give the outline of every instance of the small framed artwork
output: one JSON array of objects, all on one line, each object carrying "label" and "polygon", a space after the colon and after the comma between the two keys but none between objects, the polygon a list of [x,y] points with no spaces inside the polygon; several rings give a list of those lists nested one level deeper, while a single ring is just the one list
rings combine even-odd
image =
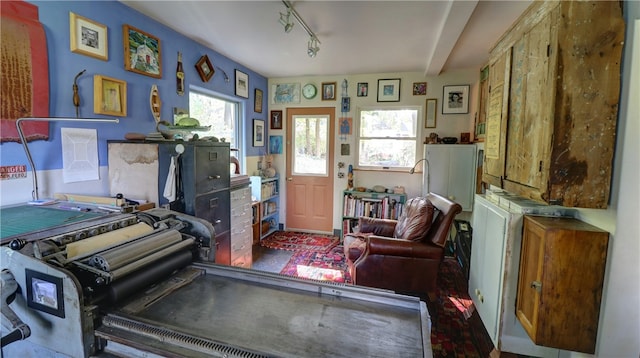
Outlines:
[{"label": "small framed artwork", "polygon": [[124,117],[127,113],[127,84],[125,81],[99,75],[94,75],[94,113]]},{"label": "small framed artwork", "polygon": [[378,87],[377,102],[398,102],[400,99],[400,87],[401,79],[378,79]]},{"label": "small framed artwork", "polygon": [[357,83],[357,96],[360,97],[364,97],[368,96],[368,83],[364,82],[361,82]]},{"label": "small framed artwork", "polygon": [[459,85],[455,86],[443,86],[443,101],[442,114],[463,114],[468,113],[469,109],[469,85]]},{"label": "small framed artwork", "polygon": [[273,84],[271,87],[271,104],[277,104],[300,103],[300,95],[301,91],[300,87],[300,83],[285,83],[281,84]]},{"label": "small framed artwork", "polygon": [[342,97],[341,104],[341,112],[345,113],[350,111],[350,97]]},{"label": "small framed artwork", "polygon": [[437,99],[436,98],[426,99],[425,127],[426,128],[435,128],[436,126],[437,103]]},{"label": "small framed artwork", "polygon": [[262,113],[263,95],[263,91],[260,89],[255,88],[254,99],[254,112],[258,113]]},{"label": "small framed artwork", "polygon": [[414,82],[413,85],[413,95],[426,95],[427,89],[427,83],[425,82]]},{"label": "small framed artwork", "polygon": [[283,136],[279,135],[274,135],[276,136],[270,136],[269,139],[269,153],[272,154],[282,154],[282,144]]},{"label": "small framed artwork", "polygon": [[70,25],[70,49],[73,53],[77,53],[99,59],[104,61],[108,61],[108,28],[104,25],[71,12],[69,13]]},{"label": "small framed artwork", "polygon": [[253,122],[253,146],[256,147],[260,147],[264,146],[264,135],[265,137],[264,120],[254,119]]},{"label": "small framed artwork", "polygon": [[212,78],[215,73],[215,70],[207,55],[202,55],[198,61],[195,66],[200,77],[203,82],[208,82]]},{"label": "small framed artwork", "polygon": [[150,34],[129,25],[123,25],[124,58],[125,66],[125,70],[156,78],[162,78],[162,72],[161,51],[160,40],[156,37]]},{"label": "small framed artwork", "polygon": [[248,98],[249,88],[248,75],[245,73],[239,70],[235,70],[235,94],[240,97],[247,98]]},{"label": "small framed artwork", "polygon": [[270,128],[273,129],[282,129],[283,127],[282,121],[283,111],[281,110],[272,110],[270,113]]},{"label": "small framed artwork", "polygon": [[336,82],[325,82],[323,83],[322,84],[322,100],[335,100],[336,98],[336,93],[335,95],[336,89]]}]

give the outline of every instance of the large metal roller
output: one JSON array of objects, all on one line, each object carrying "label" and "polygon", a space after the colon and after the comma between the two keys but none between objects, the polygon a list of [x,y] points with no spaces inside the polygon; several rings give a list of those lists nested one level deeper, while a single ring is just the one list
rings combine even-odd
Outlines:
[{"label": "large metal roller", "polygon": [[115,270],[111,271],[112,281],[120,278],[149,264],[165,258],[174,253],[188,248],[189,247],[194,245],[195,241],[193,238],[189,238],[178,243],[167,247],[161,250],[146,256],[138,260]]},{"label": "large metal roller", "polygon": [[130,243],[122,245],[118,247],[104,251],[91,257],[88,264],[106,272],[110,272],[128,264],[136,261],[143,257],[177,243],[181,241],[182,237],[181,233],[173,229],[162,231],[162,232],[151,234],[145,237]]}]

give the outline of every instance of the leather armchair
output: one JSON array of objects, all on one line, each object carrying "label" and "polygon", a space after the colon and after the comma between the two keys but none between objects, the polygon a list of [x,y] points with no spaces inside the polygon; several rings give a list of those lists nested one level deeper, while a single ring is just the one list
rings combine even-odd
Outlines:
[{"label": "leather armchair", "polygon": [[444,249],[454,217],[463,210],[460,205],[444,197],[434,193],[430,193],[425,197],[412,198],[406,203],[404,212],[398,221],[360,217],[359,220],[358,233],[345,235],[344,250],[351,275],[354,284],[364,286],[388,289],[401,293],[423,295],[435,292],[439,266],[444,257]]}]

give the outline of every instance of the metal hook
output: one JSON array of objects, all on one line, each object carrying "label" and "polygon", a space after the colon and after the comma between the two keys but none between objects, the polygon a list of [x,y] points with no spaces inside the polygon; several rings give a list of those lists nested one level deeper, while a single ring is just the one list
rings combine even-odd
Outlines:
[{"label": "metal hook", "polygon": [[78,77],[85,73],[87,69],[84,69],[75,76],[73,86],[73,103],[75,107],[76,111],[76,118],[79,118],[79,111],[80,99],[78,91],[77,81]]}]

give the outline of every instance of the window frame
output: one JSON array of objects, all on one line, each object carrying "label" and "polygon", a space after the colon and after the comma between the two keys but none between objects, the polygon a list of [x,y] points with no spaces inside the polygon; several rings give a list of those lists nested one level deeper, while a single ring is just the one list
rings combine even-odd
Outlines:
[{"label": "window frame", "polygon": [[[359,170],[389,172],[389,171],[404,172],[409,172],[414,165],[415,162],[421,158],[421,151],[419,138],[421,134],[421,125],[425,109],[420,105],[392,106],[373,106],[365,106],[356,108],[357,118],[354,130],[355,132],[355,169]],[[362,137],[360,134],[362,114],[363,111],[392,111],[395,110],[417,110],[416,121],[416,130],[415,137]],[[413,140],[415,148],[415,156],[413,161],[409,161],[408,166],[381,166],[361,165],[359,161],[360,159],[360,143],[362,138],[367,139],[396,139],[406,141]]]}]

